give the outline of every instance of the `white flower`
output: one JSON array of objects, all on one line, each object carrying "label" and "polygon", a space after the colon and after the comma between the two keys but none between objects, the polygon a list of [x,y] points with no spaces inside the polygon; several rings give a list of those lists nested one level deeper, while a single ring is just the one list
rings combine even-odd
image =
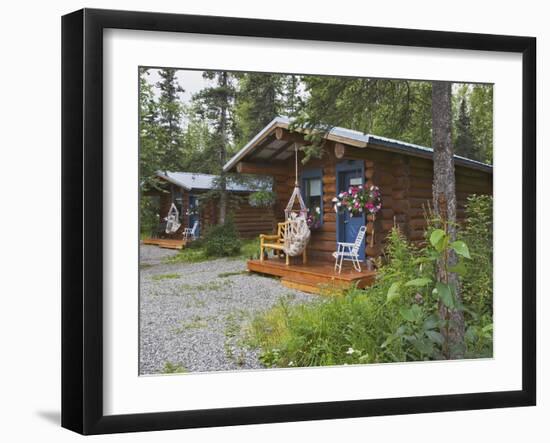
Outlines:
[{"label": "white flower", "polygon": [[340,198],[343,198],[343,193],[341,193],[337,196]]},{"label": "white flower", "polygon": [[294,362],[292,361],[291,360],[288,364],[288,366],[291,366],[289,367],[294,366]]},{"label": "white flower", "polygon": [[346,352],[346,354],[351,355],[356,351],[351,347],[350,346]]},{"label": "white flower", "polygon": [[320,214],[320,207],[316,207],[315,211],[316,211],[317,214]]},{"label": "white flower", "polygon": [[338,202],[336,206],[340,207],[342,204],[341,202]]}]

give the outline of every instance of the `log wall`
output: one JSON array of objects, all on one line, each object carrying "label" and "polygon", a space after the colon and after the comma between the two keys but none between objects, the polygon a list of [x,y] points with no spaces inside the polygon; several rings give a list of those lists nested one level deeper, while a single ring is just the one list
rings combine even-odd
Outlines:
[{"label": "log wall", "polygon": [[[336,225],[337,217],[333,209],[332,199],[336,194],[336,177],[335,166],[338,161],[352,159],[365,161],[365,185],[378,185],[382,195],[382,208],[375,218],[369,214],[367,218],[366,254],[370,257],[378,257],[384,248],[385,239],[394,224],[413,242],[423,242],[426,225],[425,212],[432,203],[433,160],[389,152],[375,147],[357,148],[346,146],[343,159],[337,159],[334,154],[334,143],[326,142],[322,159],[311,160],[305,167],[300,164],[299,171],[310,168],[322,168],[324,210],[322,227],[312,232],[308,253],[310,257],[325,260],[331,260],[336,247]],[[456,165],[457,219],[459,223],[465,220],[464,208],[467,196],[473,194],[492,194],[492,174]],[[278,197],[274,210],[274,215],[277,221],[284,221],[284,210],[292,192],[294,184],[294,157],[285,164],[287,173],[274,174],[274,189]]]},{"label": "log wall", "polygon": [[[232,214],[236,228],[241,238],[253,238],[262,233],[271,233],[276,225],[273,208],[258,208],[250,206],[248,202],[249,193],[244,193],[240,192],[231,194],[228,206],[228,215]],[[198,196],[200,203],[200,211],[199,216],[201,227],[201,235],[205,233],[208,227],[218,224],[219,217],[218,204],[216,200],[201,201],[201,196],[204,192],[193,192],[190,194]],[[169,238],[181,238],[184,228],[189,226],[189,216],[185,214],[189,206],[189,191],[182,189],[183,195],[183,218],[182,225],[175,234],[167,235],[163,235]],[[161,220],[167,215],[171,205],[172,197],[170,192],[163,192],[158,194],[160,197],[160,216]]]}]

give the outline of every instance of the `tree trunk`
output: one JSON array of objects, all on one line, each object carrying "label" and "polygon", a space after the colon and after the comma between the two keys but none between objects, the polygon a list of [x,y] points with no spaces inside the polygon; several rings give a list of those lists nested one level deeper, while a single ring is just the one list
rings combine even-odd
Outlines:
[{"label": "tree trunk", "polygon": [[220,189],[219,212],[219,224],[224,224],[226,219],[227,207],[227,181],[225,172],[222,170],[226,162],[227,150],[227,114],[229,105],[228,100],[227,93],[228,77],[226,72],[221,73],[220,85],[226,94],[222,102],[220,113],[220,119],[218,129],[220,136],[221,143],[220,150]]},{"label": "tree trunk", "polygon": [[[432,83],[432,144],[434,151],[433,163],[434,171],[433,194],[433,204],[435,213],[452,241],[456,240],[456,205],[455,176],[451,128],[451,83],[438,81]],[[464,354],[464,319],[462,310],[448,309],[440,301],[439,308],[440,319],[447,320],[448,326],[441,329],[446,341],[446,347],[444,351],[447,358],[462,358]],[[455,288],[455,299],[460,302],[461,298],[458,276],[454,273],[447,272],[444,264],[441,260],[437,265],[438,280],[449,284]],[[453,250],[449,252],[447,266],[453,266],[458,260]]]}]

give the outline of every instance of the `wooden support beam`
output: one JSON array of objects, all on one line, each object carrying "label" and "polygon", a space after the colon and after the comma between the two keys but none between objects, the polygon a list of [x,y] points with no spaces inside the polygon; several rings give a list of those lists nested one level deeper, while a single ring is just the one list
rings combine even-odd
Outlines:
[{"label": "wooden support beam", "polygon": [[252,174],[273,176],[276,175],[287,175],[288,173],[287,168],[266,163],[239,162],[236,166],[237,172],[243,174]]},{"label": "wooden support beam", "polygon": [[280,127],[275,129],[275,138],[278,140],[282,140],[287,141],[292,143],[296,142],[297,143],[304,144],[304,135],[300,133],[296,132],[291,132]]},{"label": "wooden support beam", "polygon": [[[279,148],[266,159],[269,161],[275,159],[276,157],[288,149],[292,146],[293,142],[289,141]],[[280,129],[282,128],[278,128],[276,129]]]}]

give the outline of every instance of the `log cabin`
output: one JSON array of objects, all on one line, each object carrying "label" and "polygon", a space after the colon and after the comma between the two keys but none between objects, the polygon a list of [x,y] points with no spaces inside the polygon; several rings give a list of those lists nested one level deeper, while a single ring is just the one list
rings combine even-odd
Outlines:
[{"label": "log cabin", "polygon": [[[264,261],[261,265],[255,261],[248,261],[249,270],[281,276],[284,284],[289,272],[302,272],[293,276],[295,282],[287,281],[287,286],[308,290],[307,272],[317,266],[325,276],[329,275],[331,280],[347,278],[354,281],[359,278],[356,271],[349,270],[336,277],[329,263],[334,263],[333,254],[337,247],[337,242],[354,242],[360,226],[366,226],[367,236],[360,249],[360,260],[379,257],[383,251],[385,238],[395,223],[412,242],[423,242],[426,225],[425,210],[432,200],[433,162],[431,148],[334,126],[324,137],[321,158],[302,163],[303,153],[299,150],[299,183],[303,198],[310,211],[320,208],[321,217],[319,229],[312,230],[307,252],[310,262],[307,268],[296,259],[287,269],[281,269],[277,260]],[[276,221],[284,221],[284,209],[293,190],[295,179],[295,147],[307,144],[304,139],[305,131],[289,130],[290,120],[285,117],[276,117],[246,145],[225,164],[224,171],[237,173],[268,175],[273,178],[273,190],[278,196],[273,210]],[[458,222],[463,221],[466,199],[469,194],[492,194],[492,166],[459,156],[454,156],[455,168]],[[376,216],[362,214],[352,217],[345,211],[339,214],[334,211],[332,199],[339,193],[355,185],[378,185],[382,196],[382,208]],[[363,273],[366,277],[359,281],[362,286],[372,281],[372,273]],[[327,280],[318,274],[320,283]]]},{"label": "log cabin", "polygon": [[[156,200],[154,205],[158,210],[159,228],[152,233],[151,237],[144,240],[144,244],[154,244],[164,247],[180,249],[184,246],[182,235],[185,228],[192,228],[196,221],[198,222],[196,236],[200,237],[208,227],[219,223],[219,213],[217,199],[206,195],[209,191],[216,189],[216,175],[188,172],[172,172],[165,171],[156,173],[161,184],[160,189],[147,191],[143,196]],[[261,187],[261,181],[249,181],[245,183],[236,183],[229,180],[226,187],[229,193],[227,214],[232,216],[237,230],[241,238],[253,238],[264,232],[268,232],[273,229],[275,221],[273,208],[254,207],[249,204],[249,195]],[[167,215],[172,204],[176,206],[179,216],[180,227],[174,234],[168,234],[164,232],[162,221]]]}]

